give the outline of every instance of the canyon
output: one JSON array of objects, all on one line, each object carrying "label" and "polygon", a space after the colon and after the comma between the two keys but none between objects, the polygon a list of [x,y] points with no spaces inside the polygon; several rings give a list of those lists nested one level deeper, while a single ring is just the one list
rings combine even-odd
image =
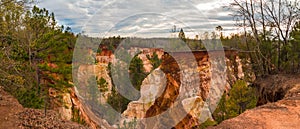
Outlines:
[{"label": "canyon", "polygon": [[[136,101],[129,102],[127,109],[122,113],[122,117],[118,125],[122,125],[124,122],[132,122],[134,119],[143,120],[138,122],[138,128],[163,128],[167,127],[184,128],[191,128],[198,125],[208,119],[212,119],[211,115],[219,100],[222,94],[230,90],[231,86],[235,81],[240,79],[247,80],[250,85],[255,79],[254,73],[251,72],[251,67],[249,64],[249,60],[244,60],[240,59],[236,50],[216,51],[209,52],[205,51],[181,52],[176,52],[170,53],[166,52],[162,53],[162,50],[145,48],[142,51],[138,56],[142,59],[144,65],[144,69],[150,71],[151,67],[146,55],[158,51],[158,55],[162,59],[162,63],[158,68],[154,70],[146,77],[141,86],[141,97]],[[109,90],[111,87],[111,80],[108,76],[108,71],[104,71],[108,63],[114,63],[114,60],[109,59],[114,55],[107,51],[102,51],[96,59],[101,60],[95,65],[84,65],[79,67],[80,70],[79,75],[82,80],[87,80],[89,75],[80,75],[85,73],[86,74],[95,72],[98,78],[103,77],[109,84]],[[83,106],[82,114],[87,114],[84,116],[92,116],[88,123],[92,124],[94,128],[96,121],[104,121],[99,125],[108,124],[97,115],[91,112],[91,106]],[[161,118],[155,117],[167,111],[165,118]],[[143,121],[144,118],[150,118],[149,121]],[[106,126],[106,128],[118,127],[116,126]],[[129,51],[136,51],[138,48],[134,48]],[[86,82],[82,82],[82,86],[86,85]],[[146,124],[149,122],[157,124]],[[186,58],[192,55],[193,58]],[[170,122],[171,117],[174,121]],[[174,109],[174,111],[170,112],[168,111]],[[181,112],[178,114],[175,112],[177,111]]]},{"label": "canyon", "polygon": [[[68,88],[64,93],[50,87],[49,94],[51,105],[49,112],[54,118],[56,122],[62,121],[68,124],[57,124],[61,127],[92,128],[107,128],[105,129],[117,128],[124,123],[136,122],[136,128],[144,128],[148,129],[157,128],[165,128],[188,129],[196,127],[208,119],[213,120],[212,114],[217,105],[221,95],[230,91],[232,85],[238,80],[246,80],[246,82],[257,90],[258,96],[258,107],[254,109],[248,110],[237,117],[223,121],[220,125],[209,127],[210,128],[297,128],[300,119],[299,115],[300,99],[300,75],[271,75],[267,77],[257,79],[251,69],[251,65],[249,60],[244,53],[240,53],[236,50],[214,51],[210,52],[204,51],[193,51],[192,53],[182,52],[175,52],[171,53],[159,51],[158,55],[162,62],[158,68],[151,70],[152,67],[145,55],[158,51],[147,48],[138,55],[143,60],[144,68],[151,72],[142,82],[139,100],[129,102],[126,110],[122,113],[119,121],[113,125],[99,115],[91,105],[78,94],[78,88],[74,87]],[[98,101],[106,103],[108,95],[110,94],[113,86],[108,67],[108,63],[114,63],[112,52],[107,51],[103,51],[95,58],[99,61],[95,64],[83,65],[79,67],[78,77],[82,79],[78,83],[83,87],[88,85],[87,81],[90,76],[94,75],[99,78],[104,78],[108,85],[108,89]],[[15,122],[29,121],[36,122],[30,117],[18,117],[23,114],[43,114],[42,111],[37,111],[29,109],[24,110],[21,105],[14,101],[14,107],[17,113],[10,113],[2,118],[7,124],[0,124],[13,127],[14,123],[10,123],[12,119],[20,119]],[[82,121],[85,126],[77,125],[68,121],[72,120],[81,123]],[[5,104],[2,104],[0,108],[4,110]],[[192,54],[194,58],[186,58]],[[7,95],[2,90],[1,94]],[[51,126],[46,123],[45,127]]]}]

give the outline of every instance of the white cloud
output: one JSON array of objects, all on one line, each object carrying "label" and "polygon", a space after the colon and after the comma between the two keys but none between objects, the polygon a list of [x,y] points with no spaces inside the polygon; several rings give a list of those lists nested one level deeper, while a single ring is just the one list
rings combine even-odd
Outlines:
[{"label": "white cloud", "polygon": [[161,37],[170,36],[170,31],[174,24],[179,28],[183,28],[188,36],[190,32],[191,38],[196,33],[206,31],[213,31],[215,26],[220,25],[228,27],[232,24],[233,25],[231,18],[225,10],[221,8],[226,2],[221,2],[218,0],[149,0],[145,1],[139,0],[66,0],[43,0],[37,5],[46,8],[55,13],[56,17],[60,23],[71,27],[74,32],[81,32],[83,31],[92,36],[110,36],[115,35],[153,37]]}]

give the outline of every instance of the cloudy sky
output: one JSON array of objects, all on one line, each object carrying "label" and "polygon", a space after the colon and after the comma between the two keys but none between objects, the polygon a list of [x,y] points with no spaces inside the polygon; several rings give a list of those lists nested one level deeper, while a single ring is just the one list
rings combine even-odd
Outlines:
[{"label": "cloudy sky", "polygon": [[55,13],[57,19],[60,25],[70,26],[73,32],[79,33],[82,32],[90,36],[99,37],[115,36],[119,35],[123,36],[140,37],[168,37],[177,35],[171,31],[175,24],[177,32],[181,27],[185,31],[186,35],[191,38],[204,32],[209,31],[214,31],[216,26],[221,25],[227,34],[238,30],[233,27],[235,22],[227,9],[222,8],[228,4],[230,0],[39,0],[38,5],[40,7],[45,8]]}]

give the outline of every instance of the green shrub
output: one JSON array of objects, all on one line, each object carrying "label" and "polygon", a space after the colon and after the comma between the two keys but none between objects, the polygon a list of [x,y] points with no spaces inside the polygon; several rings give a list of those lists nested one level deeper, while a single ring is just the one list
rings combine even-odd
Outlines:
[{"label": "green shrub", "polygon": [[30,108],[40,109],[44,107],[44,99],[37,94],[36,90],[32,89],[27,89],[23,88],[25,89],[17,90],[19,91],[15,93],[15,95],[21,105],[23,105],[23,107]]},{"label": "green shrub", "polygon": [[210,126],[213,126],[218,124],[219,123],[210,119],[206,120],[203,124],[202,122],[200,126],[197,127],[200,129],[204,129]]},{"label": "green shrub", "polygon": [[238,80],[232,87],[232,88],[229,92],[228,97],[225,93],[222,97],[217,108],[213,114],[213,118],[219,123],[227,119],[235,117],[244,112],[245,110],[254,108],[255,106],[256,108],[257,99],[255,91],[255,89],[251,87],[247,86],[247,84],[246,82],[242,80]]}]

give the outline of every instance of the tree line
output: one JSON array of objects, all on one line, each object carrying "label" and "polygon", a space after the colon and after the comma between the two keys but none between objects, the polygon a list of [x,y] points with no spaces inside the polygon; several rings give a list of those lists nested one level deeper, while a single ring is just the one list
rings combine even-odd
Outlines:
[{"label": "tree line", "polygon": [[252,0],[235,0],[227,7],[234,12],[233,16],[236,21],[236,25],[241,28],[244,32],[238,36],[243,40],[242,43],[245,44],[245,49],[249,51],[253,51],[255,52],[250,54],[252,63],[254,65],[257,75],[260,76],[276,73],[282,73],[280,72],[291,73],[296,73],[300,71],[300,55],[299,51],[300,43],[299,37],[300,9],[299,0],[292,1],[288,0],[260,0],[256,1]]},{"label": "tree line", "polygon": [[1,0],[0,3],[0,59],[0,84],[8,91],[18,99],[23,106],[37,108],[48,107],[48,89],[53,88],[59,91],[65,92],[66,88],[72,86],[68,83],[71,81],[72,61],[72,54],[76,37],[71,31],[70,27],[59,26],[55,18],[54,14],[43,8],[39,8],[35,6],[31,6],[29,1],[11,0]]}]

